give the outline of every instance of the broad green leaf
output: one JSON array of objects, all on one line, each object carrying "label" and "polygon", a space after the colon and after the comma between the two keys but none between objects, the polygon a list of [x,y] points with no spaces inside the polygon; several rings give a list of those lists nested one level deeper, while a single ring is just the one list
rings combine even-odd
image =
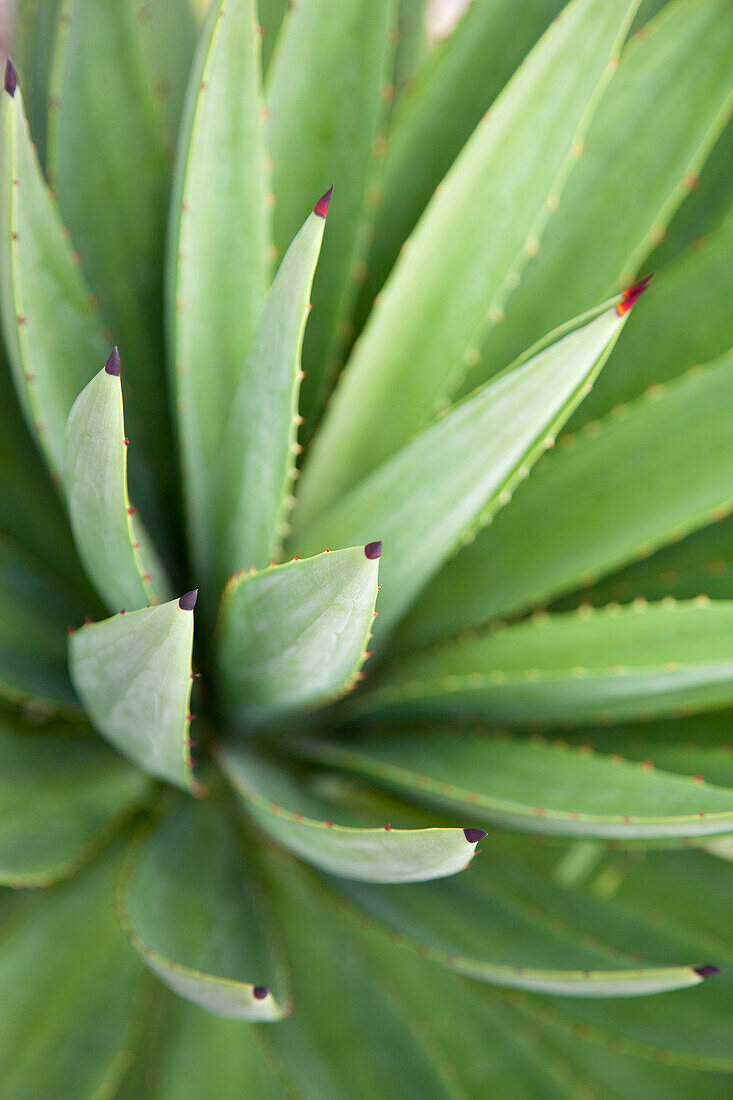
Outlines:
[{"label": "broad green leaf", "polygon": [[128,441],[125,434],[119,355],[115,348],[104,367],[86,386],[73,405],[66,426],[64,456],[64,482],[71,524],[78,551],[86,570],[110,610],[137,609],[169,596],[169,584],[146,533],[134,516],[127,490],[127,463]]},{"label": "broad green leaf", "polygon": [[201,19],[194,0],[158,0],[151,4],[142,4],[139,9],[138,17],[142,25],[141,32],[144,46],[147,50],[149,68],[154,94],[161,102],[166,127],[167,151],[173,154],[176,148],[180,121],[189,72],[194,54]]},{"label": "broad green leaf", "polygon": [[[518,19],[515,0],[473,0],[448,40],[434,45],[395,109],[379,184],[381,199],[374,220],[374,241],[368,253],[368,269],[359,299],[358,322],[363,322],[407,238],[435,190],[475,128],[531,48],[563,6],[563,0],[524,0]],[[402,51],[402,38],[397,49],[398,60]],[[415,5],[407,3],[408,12]]]},{"label": "broad green leaf", "polygon": [[[690,376],[686,376],[631,403],[622,415],[607,417],[586,434],[570,438],[534,474],[488,530],[444,569],[413,612],[399,640],[400,649],[423,645],[441,637],[544,602],[584,584],[706,524],[733,505],[729,471],[733,463],[733,440],[728,409],[733,401],[733,354]],[[639,456],[644,455],[644,473],[640,477]]]},{"label": "broad green leaf", "polygon": [[379,923],[396,933],[404,943],[442,965],[484,983],[573,997],[607,998],[644,996],[700,984],[705,978],[692,966],[679,963],[702,961],[679,956],[674,946],[664,942],[648,947],[655,931],[642,912],[627,913],[611,899],[595,898],[582,888],[570,889],[555,883],[547,872],[559,859],[545,852],[538,859],[536,845],[507,843],[503,837],[482,841],[481,856],[472,870],[456,882],[380,887],[341,881],[337,889]]},{"label": "broad green leaf", "polygon": [[464,812],[469,806],[502,827],[554,835],[654,839],[659,837],[702,836],[731,831],[733,820],[733,792],[694,779],[658,772],[646,761],[642,764],[626,762],[613,756],[595,755],[591,747],[569,748],[565,742],[548,743],[485,733],[431,731],[415,728],[350,743],[308,742],[302,751],[324,762],[365,774],[424,801]]},{"label": "broad green leaf", "polygon": [[0,1063],[3,1067],[2,1088],[5,1096],[14,1100],[79,1100],[83,1097],[112,1095],[136,1045],[138,998],[142,969],[119,929],[114,913],[114,890],[119,869],[119,854],[114,852],[68,883],[37,896],[0,939]]},{"label": "broad green leaf", "polygon": [[67,629],[83,619],[84,608],[45,567],[23,552],[11,541],[0,540],[0,599],[3,605],[0,620],[0,696],[16,702],[32,701],[54,709],[78,711],[78,705],[69,680],[65,657]]},{"label": "broad green leaf", "polygon": [[[476,845],[485,834],[482,830],[455,828],[404,829],[364,822],[365,814],[352,814],[308,789],[286,771],[239,747],[231,747],[221,750],[219,761],[226,776],[238,794],[246,811],[261,828],[276,841],[310,863],[337,876],[369,882],[406,883],[453,875],[467,867],[473,857]],[[341,817],[340,823],[330,818]]]},{"label": "broad green leaf", "polygon": [[205,1095],[219,1100],[292,1100],[292,1093],[285,1087],[262,1047],[261,1035],[249,1024],[220,1018],[174,996],[157,982],[151,1011],[146,1017],[136,1058],[115,1095],[116,1100],[200,1100]]},{"label": "broad green leaf", "polygon": [[467,380],[467,388],[492,374],[531,342],[559,323],[632,281],[690,188],[730,114],[733,98],[730,76],[730,59],[733,46],[733,10],[726,0],[675,0],[649,25],[647,34],[632,41],[622,55],[620,67],[587,133],[585,154],[572,174],[558,210],[547,225],[538,254],[522,275],[522,281],[506,303],[506,317],[486,336],[478,366]]},{"label": "broad green leaf", "polygon": [[19,72],[22,84],[28,88],[26,104],[32,137],[38,150],[41,163],[45,163],[45,151],[53,51],[58,16],[61,0],[22,0],[17,4],[15,38],[12,50],[14,62]]},{"label": "broad green leaf", "polygon": [[712,709],[733,703],[733,602],[702,599],[682,603],[638,604],[601,610],[582,608],[575,612],[538,618],[447,645],[403,662],[382,676],[374,692],[360,696],[353,708],[365,715],[408,710],[414,714],[462,716],[478,715],[493,721],[513,723],[600,722]]},{"label": "broad green leaf", "polygon": [[267,186],[265,169],[263,107],[259,76],[259,50],[253,0],[228,0],[212,5],[201,35],[188,86],[171,203],[167,281],[167,305],[171,385],[176,395],[181,459],[188,509],[188,528],[193,557],[200,571],[210,569],[214,531],[219,528],[214,487],[221,437],[264,303],[268,273],[269,216],[265,207]]},{"label": "broad green leaf", "polygon": [[43,180],[26,125],[20,88],[11,96],[5,91],[0,94],[0,141],[3,151],[0,179],[0,301],[5,342],[23,414],[54,475],[60,475],[63,458],[63,442],[66,419],[74,399],[108,355],[94,304],[84,283],[50,195]]},{"label": "broad green leaf", "polygon": [[[156,95],[147,49],[147,6],[137,3],[100,4],[95,0],[65,0],[56,47],[53,102],[49,120],[48,177],[58,194],[60,212],[79,251],[82,268],[100,302],[102,315],[123,352],[131,390],[127,404],[128,426],[137,443],[131,459],[132,494],[151,525],[173,498],[174,465],[166,398],[163,348],[162,295],[165,218],[171,174],[162,98]],[[165,479],[166,493],[158,495],[147,466],[152,461],[159,479]]]},{"label": "broad green leaf", "polygon": [[290,545],[301,553],[312,553],[327,541],[332,545],[346,545],[369,537],[369,532],[378,531],[385,545],[378,638],[396,624],[445,561],[507,502],[541,452],[553,444],[556,433],[593,383],[625,320],[613,307],[485,386],[441,417],[310,525],[298,529]]},{"label": "broad green leaf", "polygon": [[310,290],[322,243],[330,195],[328,191],[304,223],[283,259],[268,296],[251,349],[246,358],[232,403],[223,439],[219,443],[216,490],[221,532],[217,548],[219,574],[223,581],[241,568],[265,566],[278,552],[289,511],[297,446],[298,405],[302,342],[309,311]]},{"label": "broad green leaf", "polygon": [[0,714],[0,883],[13,886],[47,886],[56,880],[70,875],[101,846],[115,826],[143,799],[148,785],[147,779],[112,752],[93,734],[62,725],[36,729]]},{"label": "broad green leaf", "polygon": [[375,606],[381,544],[373,543],[295,560],[256,573],[236,575],[224,591],[218,626],[218,672],[223,702],[232,719],[246,725],[262,724],[290,711],[322,705],[345,693],[357,682],[371,632]]},{"label": "broad green leaf", "polygon": [[259,24],[258,31],[261,37],[261,61],[263,75],[268,72],[274,49],[277,43],[281,27],[291,7],[290,0],[258,0],[257,8]]},{"label": "broad green leaf", "polygon": [[309,422],[325,379],[331,379],[335,368],[334,339],[339,323],[348,317],[357,286],[354,276],[355,266],[364,250],[363,206],[376,198],[371,187],[373,143],[386,140],[378,133],[384,120],[393,48],[387,34],[395,19],[395,0],[298,0],[284,22],[267,80],[268,142],[273,163],[273,241],[281,256],[302,225],[308,195],[318,195],[333,183],[336,196],[313,294],[313,313],[304,342],[303,414]]},{"label": "broad green leaf", "polygon": [[416,72],[429,48],[428,33],[428,0],[397,0],[397,15],[395,31],[396,45],[393,69],[394,96],[398,99],[413,82]]},{"label": "broad green leaf", "polygon": [[220,805],[178,801],[149,835],[144,837],[128,862],[119,898],[120,918],[127,935],[147,966],[174,992],[219,1016],[242,1020],[274,1021],[288,1013],[288,1005],[279,992],[282,982],[279,963],[273,956],[267,918],[259,898],[260,887],[255,869],[244,848],[243,843]]},{"label": "broad green leaf", "polygon": [[396,451],[430,418],[451,374],[469,348],[475,345],[488,319],[501,310],[512,278],[524,265],[527,241],[535,238],[548,213],[547,200],[557,196],[577,156],[579,144],[612,72],[612,64],[636,4],[631,0],[612,0],[602,5],[586,0],[575,0],[548,32],[498,98],[488,119],[477,128],[429,206],[393,272],[332,400],[304,472],[300,522],[307,522]]},{"label": "broad green leaf", "polygon": [[193,775],[188,728],[194,716],[189,713],[192,681],[191,660],[196,592],[190,592],[178,600],[128,613],[122,611],[114,617],[82,627],[69,637],[69,664],[72,680],[92,724],[109,742],[145,772],[194,793],[199,793],[199,786]]}]

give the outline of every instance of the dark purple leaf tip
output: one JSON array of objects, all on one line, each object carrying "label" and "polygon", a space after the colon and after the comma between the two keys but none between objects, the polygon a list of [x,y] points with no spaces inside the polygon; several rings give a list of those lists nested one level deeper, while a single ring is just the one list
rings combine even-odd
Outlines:
[{"label": "dark purple leaf tip", "polygon": [[463,831],[467,841],[472,844],[476,844],[485,838],[489,834],[482,830],[474,828],[465,828]]},{"label": "dark purple leaf tip", "polygon": [[192,611],[196,605],[198,593],[198,588],[183,595],[179,600],[179,606],[181,610],[188,611]]},{"label": "dark purple leaf tip", "polygon": [[327,192],[319,199],[314,208],[314,213],[325,220],[326,219],[333,191],[333,185],[331,185]]},{"label": "dark purple leaf tip", "polygon": [[259,1000],[263,1000],[268,996],[269,992],[266,987],[259,986],[253,988],[253,995],[255,999]]},{"label": "dark purple leaf tip", "polygon": [[5,75],[5,79],[4,83],[6,92],[13,98],[18,84],[18,77],[17,72],[9,56],[6,61]]},{"label": "dark purple leaf tip", "polygon": [[720,969],[713,965],[708,965],[692,969],[702,978],[705,979],[720,974]]},{"label": "dark purple leaf tip", "polygon": [[382,541],[376,541],[365,545],[364,551],[367,559],[374,560],[379,559],[382,553],[382,548],[383,546]]},{"label": "dark purple leaf tip", "polygon": [[105,368],[106,373],[119,378],[121,371],[121,363],[118,348],[115,346],[106,363]]}]

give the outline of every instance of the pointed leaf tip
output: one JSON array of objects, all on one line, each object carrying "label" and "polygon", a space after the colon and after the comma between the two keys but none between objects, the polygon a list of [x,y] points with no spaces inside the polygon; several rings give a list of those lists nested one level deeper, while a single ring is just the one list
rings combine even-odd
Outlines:
[{"label": "pointed leaf tip", "polygon": [[476,844],[485,838],[489,834],[482,830],[474,828],[465,828],[463,831],[467,841],[472,844]]},{"label": "pointed leaf tip", "polygon": [[198,593],[198,589],[195,589],[183,595],[179,600],[179,606],[181,610],[188,611],[192,611],[196,605]]},{"label": "pointed leaf tip", "polygon": [[629,312],[647,288],[649,284],[654,276],[654,271],[623,292],[623,301],[617,305],[616,310],[619,315],[622,316]]},{"label": "pointed leaf tip", "polygon": [[376,541],[365,545],[364,551],[365,555],[368,559],[373,560],[380,558],[383,546],[382,541]]},{"label": "pointed leaf tip", "polygon": [[263,1000],[268,996],[269,992],[267,988],[259,986],[253,988],[253,996],[258,1000]]},{"label": "pointed leaf tip", "polygon": [[106,363],[105,368],[106,373],[119,378],[121,371],[121,363],[118,348],[115,346]]},{"label": "pointed leaf tip", "polygon": [[333,191],[333,183],[331,186],[323,196],[319,199],[314,208],[314,213],[325,220],[329,207]]},{"label": "pointed leaf tip", "polygon": [[18,82],[18,77],[17,72],[9,56],[6,61],[5,75],[5,79],[4,83],[6,92],[13,98],[14,98]]},{"label": "pointed leaf tip", "polygon": [[705,979],[722,973],[718,967],[711,965],[707,965],[701,967],[693,968],[695,972],[703,979]]}]

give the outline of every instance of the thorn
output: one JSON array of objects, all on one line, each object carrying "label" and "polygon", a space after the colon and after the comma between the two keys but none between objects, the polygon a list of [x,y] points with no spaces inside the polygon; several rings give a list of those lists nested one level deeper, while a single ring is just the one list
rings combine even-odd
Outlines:
[{"label": "thorn", "polygon": [[121,372],[121,366],[119,352],[117,346],[115,346],[108,359],[105,366],[105,372],[114,377],[119,377]]},{"label": "thorn", "polygon": [[262,986],[258,986],[253,988],[253,996],[258,1000],[263,1000],[268,996],[269,992],[267,988]]},{"label": "thorn", "polygon": [[143,580],[147,582],[151,581],[152,577],[150,573],[146,572],[141,575],[142,579]]},{"label": "thorn", "polygon": [[333,191],[333,183],[330,188],[321,197],[316,204],[314,208],[314,213],[325,220],[326,219]]},{"label": "thorn", "polygon": [[365,545],[364,549],[365,555],[369,560],[375,560],[381,557],[383,543],[380,541],[376,541]]},{"label": "thorn", "polygon": [[391,824],[388,824],[384,826],[384,830],[386,831],[390,831],[393,829],[392,828]]},{"label": "thorn", "polygon": [[76,628],[72,625],[68,625],[67,628],[67,636],[71,636],[76,632]]},{"label": "thorn", "polygon": [[120,609],[119,614],[121,616],[126,614],[127,613],[125,608],[121,608],[123,609]]},{"label": "thorn", "polygon": [[189,723],[194,721],[197,719],[197,715],[193,713],[189,713],[186,715],[186,719]]},{"label": "thorn", "polygon": [[136,510],[133,506],[129,506],[127,509],[127,514],[131,516],[135,514]]},{"label": "thorn", "polygon": [[703,980],[721,973],[720,969],[713,965],[704,965],[706,966],[692,968]]},{"label": "thorn", "polygon": [[332,821],[326,820],[324,823],[327,827],[332,828],[334,827],[334,823]]},{"label": "thorn", "polygon": [[474,828],[464,828],[463,830],[466,840],[471,844],[476,844],[488,835],[486,831]]},{"label": "thorn", "polygon": [[93,621],[91,617],[88,615],[85,616],[84,624],[87,625],[91,625]]},{"label": "thorn", "polygon": [[179,609],[187,611],[192,611],[195,607],[199,590],[198,588],[185,593],[179,600]]},{"label": "thorn", "polygon": [[130,442],[128,438],[126,436],[123,441],[123,445],[126,447],[128,447]]},{"label": "thorn", "polygon": [[14,97],[18,82],[18,77],[17,72],[9,56],[6,61],[5,76],[5,89],[12,99]]},{"label": "thorn", "polygon": [[630,311],[646,289],[654,275],[654,271],[623,292],[623,299],[616,307],[616,311],[619,316],[623,316]]}]

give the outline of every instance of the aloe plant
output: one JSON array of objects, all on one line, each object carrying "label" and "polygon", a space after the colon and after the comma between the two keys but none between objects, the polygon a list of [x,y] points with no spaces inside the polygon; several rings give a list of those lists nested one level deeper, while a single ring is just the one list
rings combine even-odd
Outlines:
[{"label": "aloe plant", "polygon": [[186,1],[26,0],[0,100],[0,387],[0,923],[0,1095],[17,1100],[260,1098],[730,1096],[732,771],[729,743],[733,702],[731,240],[729,167],[733,14],[728,0],[584,0],[475,0],[451,36],[427,47],[424,5],[413,0],[261,0],[214,0],[206,14]]}]

